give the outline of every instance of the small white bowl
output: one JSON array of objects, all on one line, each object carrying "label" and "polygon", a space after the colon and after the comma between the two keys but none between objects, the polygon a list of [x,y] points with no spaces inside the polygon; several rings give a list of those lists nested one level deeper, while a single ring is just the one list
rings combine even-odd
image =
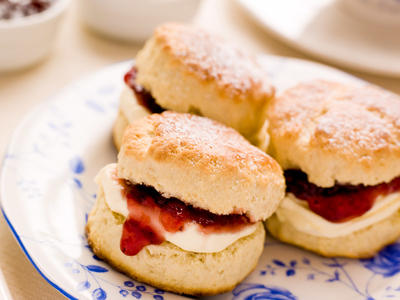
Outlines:
[{"label": "small white bowl", "polygon": [[23,68],[32,65],[45,57],[51,50],[58,30],[61,18],[70,0],[57,0],[47,9],[40,13],[25,17],[8,20],[0,20],[0,72],[9,71]]},{"label": "small white bowl", "polygon": [[102,34],[117,39],[132,42],[142,42],[149,37],[157,26],[163,23],[170,21],[187,22],[191,20],[195,14],[198,6],[201,0],[105,0],[78,0],[78,6],[79,12],[82,19],[89,27]]}]

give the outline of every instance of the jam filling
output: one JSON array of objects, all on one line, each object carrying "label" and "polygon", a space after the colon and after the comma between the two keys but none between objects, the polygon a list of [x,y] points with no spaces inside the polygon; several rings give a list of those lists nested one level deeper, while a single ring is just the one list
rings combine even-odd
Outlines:
[{"label": "jam filling", "polygon": [[125,82],[133,91],[139,104],[144,107],[151,113],[160,113],[166,110],[157,104],[155,100],[152,96],[150,92],[145,89],[140,85],[136,82],[137,72],[137,68],[134,66],[132,69],[125,74],[124,79]]},{"label": "jam filling", "polygon": [[356,185],[348,185],[338,184],[329,188],[321,188],[314,184],[309,182],[306,174],[299,170],[294,170],[290,169],[285,171],[286,184],[287,186],[286,191],[295,195],[299,199],[307,201],[310,209],[315,213],[329,221],[338,223],[347,221],[351,219],[362,215],[368,211],[373,205],[378,196],[385,196],[392,193],[400,191],[400,176],[387,183],[382,183],[374,186]]},{"label": "jam filling", "polygon": [[24,17],[40,13],[49,8],[54,0],[26,0],[24,1],[0,0],[0,19],[6,20]]},{"label": "jam filling", "polygon": [[242,229],[246,226],[252,224],[246,216],[237,214],[225,215],[217,215],[205,210],[188,205],[176,198],[166,198],[156,191],[153,187],[142,185],[134,185],[125,180],[121,180],[123,187],[123,193],[127,201],[129,215],[123,225],[123,230],[120,245],[121,251],[126,255],[135,255],[140,252],[143,247],[152,244],[161,244],[165,239],[163,232],[168,232],[173,233],[184,230],[186,224],[193,223],[199,225],[199,229],[204,233],[213,233],[236,232]]}]

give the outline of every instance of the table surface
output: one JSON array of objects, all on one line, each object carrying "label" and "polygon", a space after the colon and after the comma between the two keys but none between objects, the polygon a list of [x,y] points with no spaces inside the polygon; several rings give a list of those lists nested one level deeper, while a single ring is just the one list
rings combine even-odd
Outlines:
[{"label": "table surface", "polygon": [[[40,64],[27,70],[0,75],[0,110],[2,114],[0,121],[0,155],[3,155],[13,130],[24,115],[33,109],[36,105],[68,84],[77,79],[110,64],[120,61],[133,58],[141,46],[117,43],[103,38],[93,33],[82,25],[78,20],[74,1],[66,16],[60,32],[56,46],[50,57]],[[211,31],[223,36],[233,42],[250,51],[258,53],[267,53],[301,58],[312,59],[272,38],[265,32],[231,0],[204,0],[193,22]],[[33,267],[25,256],[12,235],[4,219],[0,217],[0,267],[3,271],[6,280],[14,299],[64,299],[64,297],[48,284]],[[380,77],[353,72],[345,70],[357,76],[393,91],[400,93],[400,79]]]}]

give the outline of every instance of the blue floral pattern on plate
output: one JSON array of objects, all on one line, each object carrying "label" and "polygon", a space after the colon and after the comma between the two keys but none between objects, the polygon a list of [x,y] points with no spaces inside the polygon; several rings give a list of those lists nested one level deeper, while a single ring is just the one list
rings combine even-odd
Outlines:
[{"label": "blue floral pattern on plate", "polygon": [[259,284],[244,283],[236,287],[232,292],[233,296],[233,300],[239,299],[252,300],[258,300],[262,299],[267,300],[297,300],[297,298],[289,291],[283,288],[279,287],[272,287]]},{"label": "blue floral pattern on plate", "polygon": [[394,243],[396,244],[389,245],[382,250],[379,254],[374,257],[369,259],[365,259],[361,260],[361,261],[366,268],[377,274],[381,275],[385,277],[391,277],[399,273],[400,273],[400,243]]},{"label": "blue floral pattern on plate", "polygon": [[[122,76],[132,62],[125,62],[112,66],[74,84],[43,105],[20,124],[4,159],[1,186],[2,211],[16,238],[32,263],[48,282],[70,299],[139,299],[170,300],[181,299],[185,297],[166,292],[132,280],[112,269],[92,252],[86,241],[84,230],[88,214],[95,201],[96,187],[92,179],[99,169],[106,164],[115,161],[116,153],[111,141],[111,128],[118,109],[118,98],[123,84]],[[323,258],[268,238],[263,255],[258,266],[248,278],[231,292],[208,298],[213,299],[254,300],[263,299],[282,300],[307,299],[400,299],[400,244],[396,243],[385,248],[375,258],[359,260]],[[322,78],[363,83],[342,72],[313,63],[292,59],[272,57],[261,58],[262,63],[266,63],[272,79],[280,90],[294,84],[299,80]]]}]

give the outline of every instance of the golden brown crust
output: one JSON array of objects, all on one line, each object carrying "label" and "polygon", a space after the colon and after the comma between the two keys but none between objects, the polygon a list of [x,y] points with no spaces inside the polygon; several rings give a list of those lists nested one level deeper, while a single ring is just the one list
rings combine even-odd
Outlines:
[{"label": "golden brown crust", "polygon": [[187,71],[196,74],[201,80],[208,81],[210,80],[215,81],[222,91],[234,97],[244,98],[250,95],[254,96],[245,100],[261,101],[265,98],[270,98],[274,93],[274,89],[271,84],[266,81],[267,75],[265,71],[259,66],[254,57],[247,55],[237,48],[223,40],[201,29],[186,25],[175,23],[167,23],[155,29],[154,38],[163,50],[168,52],[172,57],[180,63],[186,66]]},{"label": "golden brown crust", "polygon": [[274,89],[271,84],[266,73],[254,58],[244,53],[220,39],[200,29],[187,25],[168,23],[157,28],[153,36],[139,53],[136,59],[138,71],[137,81],[152,93],[158,104],[167,109],[182,112],[192,112],[217,120],[234,128],[249,138],[261,127],[261,117],[267,103],[274,95]]},{"label": "golden brown crust", "polygon": [[246,213],[254,220],[265,219],[274,212],[284,195],[284,181],[281,169],[277,162],[260,150],[252,145],[233,129],[209,119],[189,114],[182,114],[171,112],[166,112],[145,117],[133,123],[126,129],[121,150],[118,159],[118,175],[136,183],[142,183],[153,186],[160,192],[169,197],[173,196],[193,205],[210,211],[217,214]]},{"label": "golden brown crust", "polygon": [[219,253],[197,253],[185,251],[168,242],[158,245],[151,245],[146,247],[135,256],[125,256],[119,248],[122,229],[122,225],[113,215],[104,200],[104,195],[101,188],[94,207],[89,216],[86,228],[89,244],[97,256],[103,259],[116,269],[135,279],[165,290],[181,294],[200,295],[213,295],[231,290],[254,269],[263,250],[265,232],[261,223],[253,234],[242,238]]},{"label": "golden brown crust", "polygon": [[400,97],[396,95],[373,86],[351,86],[333,82],[318,80],[300,84],[287,90],[278,98],[271,101],[267,113],[269,121],[269,132],[271,136],[271,152],[284,169],[293,168],[299,168],[308,174],[310,181],[322,187],[332,186],[337,182],[341,183],[374,185],[383,182],[387,182],[400,175]]},{"label": "golden brown crust", "polygon": [[394,242],[400,237],[400,213],[398,210],[396,213],[377,223],[348,235],[335,238],[327,238],[315,236],[299,231],[288,222],[281,222],[275,214],[266,221],[266,226],[271,235],[283,241],[317,253],[323,256],[332,257],[338,256],[352,258],[366,258],[374,256],[378,252],[385,246]]}]

